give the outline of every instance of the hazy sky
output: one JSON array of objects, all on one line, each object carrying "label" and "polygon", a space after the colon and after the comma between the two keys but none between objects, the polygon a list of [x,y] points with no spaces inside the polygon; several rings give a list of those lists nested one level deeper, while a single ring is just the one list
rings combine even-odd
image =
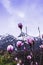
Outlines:
[{"label": "hazy sky", "polygon": [[25,28],[27,25],[28,34],[30,35],[37,36],[38,34],[38,25],[40,27],[41,35],[43,32],[43,0],[0,0],[0,35],[3,34],[7,34],[5,33],[11,34],[15,36],[18,36],[20,32],[20,31],[17,25],[18,25],[19,21],[20,22],[25,26],[23,26],[23,30],[25,33]]}]

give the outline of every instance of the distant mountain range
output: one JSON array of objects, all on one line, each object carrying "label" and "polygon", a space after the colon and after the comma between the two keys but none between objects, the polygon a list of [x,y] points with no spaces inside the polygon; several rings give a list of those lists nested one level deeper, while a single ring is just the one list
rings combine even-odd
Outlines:
[{"label": "distant mountain range", "polygon": [[[18,41],[20,40],[16,38],[12,35],[7,34],[9,35],[4,36],[6,35],[2,36],[0,34],[0,50],[6,50],[8,45],[11,45],[9,44],[13,45],[15,50],[17,51],[18,48],[16,46],[17,41]],[[40,45],[42,44],[43,40],[42,39],[38,37],[34,37],[35,41],[34,48],[34,50],[38,50]],[[29,45],[26,44],[27,49],[29,50]],[[22,51],[23,49],[25,45],[25,43],[21,48]],[[24,34],[23,32],[22,36]],[[19,37],[21,36],[20,34]],[[23,41],[22,39],[21,41]]]}]

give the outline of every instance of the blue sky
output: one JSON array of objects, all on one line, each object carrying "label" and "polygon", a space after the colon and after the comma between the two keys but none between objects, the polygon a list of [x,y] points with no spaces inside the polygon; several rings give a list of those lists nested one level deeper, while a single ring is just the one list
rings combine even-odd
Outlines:
[{"label": "blue sky", "polygon": [[25,33],[25,28],[27,25],[27,30],[29,35],[36,36],[38,35],[38,25],[40,28],[41,34],[43,34],[43,0],[0,0],[0,36],[2,34],[6,34],[7,33],[11,34],[15,36],[18,36],[20,32],[20,31],[17,25],[18,25],[19,21],[20,22],[25,26],[23,26],[23,30]]}]

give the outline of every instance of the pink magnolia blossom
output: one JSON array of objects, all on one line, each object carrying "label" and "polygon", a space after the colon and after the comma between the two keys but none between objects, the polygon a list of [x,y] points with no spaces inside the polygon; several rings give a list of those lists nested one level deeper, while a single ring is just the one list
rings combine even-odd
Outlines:
[{"label": "pink magnolia blossom", "polygon": [[23,26],[22,23],[19,23],[18,26],[21,30]]},{"label": "pink magnolia blossom", "polygon": [[24,51],[27,51],[26,47],[24,47]]},{"label": "pink magnolia blossom", "polygon": [[41,48],[43,48],[43,45],[38,46]]},{"label": "pink magnolia blossom", "polygon": [[35,65],[38,65],[37,61],[36,63],[35,61]]},{"label": "pink magnolia blossom", "polygon": [[17,47],[20,47],[24,44],[20,41],[17,42]]},{"label": "pink magnolia blossom", "polygon": [[20,65],[20,63],[17,63],[17,65]]},{"label": "pink magnolia blossom", "polygon": [[8,45],[7,47],[7,51],[10,52],[14,51],[13,50],[13,46],[12,45]]},{"label": "pink magnolia blossom", "polygon": [[31,38],[27,39],[27,44],[30,43],[28,44],[33,44],[34,40],[34,38]]},{"label": "pink magnolia blossom", "polygon": [[31,55],[28,55],[27,58],[29,60],[31,60],[32,56],[31,58]]},{"label": "pink magnolia blossom", "polygon": [[22,62],[22,60],[19,60],[20,65]]},{"label": "pink magnolia blossom", "polygon": [[24,50],[26,50],[26,47],[24,47]]},{"label": "pink magnolia blossom", "polygon": [[16,56],[15,61],[18,61],[18,58]]}]

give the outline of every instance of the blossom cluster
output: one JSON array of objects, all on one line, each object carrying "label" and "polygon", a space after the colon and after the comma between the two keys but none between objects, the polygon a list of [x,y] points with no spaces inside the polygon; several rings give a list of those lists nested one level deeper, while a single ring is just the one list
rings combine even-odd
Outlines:
[{"label": "blossom cluster", "polygon": [[[25,65],[25,62],[27,58],[27,61],[29,63],[29,65],[40,65],[41,64],[41,59],[42,59],[42,53],[40,57],[41,58],[40,60],[40,64],[38,62],[37,60],[35,61],[35,53],[34,53],[34,48],[33,47],[35,43],[35,39],[33,37],[32,38],[26,38],[26,40],[22,40],[21,41],[19,40],[16,42],[16,47],[17,47],[17,49],[19,48],[21,52],[21,47],[23,46],[24,47],[24,50],[23,51],[25,51],[25,53],[23,52],[24,53],[24,56],[23,57],[24,57],[24,59],[21,59],[21,58],[18,59],[18,57],[16,55],[15,60],[17,62],[17,65]],[[14,49],[13,45],[9,45],[7,46],[7,50],[8,52],[12,53]],[[18,26],[22,30],[23,26],[22,23],[19,23]],[[43,49],[43,44],[42,44],[39,46],[40,49]],[[28,45],[30,47],[30,50],[27,50],[27,48],[26,45]],[[31,51],[27,53],[27,51]],[[43,36],[42,36],[43,39]],[[16,50],[19,51],[19,50]],[[42,52],[42,51],[41,51]],[[21,53],[22,54],[22,53]],[[27,54],[26,53],[27,53]],[[34,59],[34,60],[33,59]]]}]

